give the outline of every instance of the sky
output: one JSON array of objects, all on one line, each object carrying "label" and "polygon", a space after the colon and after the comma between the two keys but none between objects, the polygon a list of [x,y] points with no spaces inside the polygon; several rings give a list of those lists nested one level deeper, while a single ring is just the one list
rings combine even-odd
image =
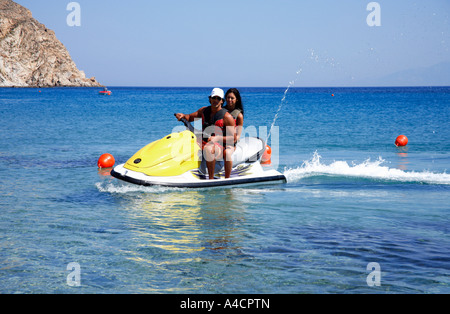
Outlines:
[{"label": "sky", "polygon": [[[370,0],[188,0],[159,0],[78,0],[81,26],[70,26],[66,18],[76,10],[66,10],[70,0],[14,0],[30,10],[38,21],[55,31],[57,38],[65,45],[78,68],[86,73],[87,77],[95,76],[100,83],[110,86],[186,86],[285,87],[292,83],[295,87],[340,86],[359,86],[450,85],[450,0],[377,0],[378,8],[368,7]],[[380,25],[368,26],[379,21]]]}]

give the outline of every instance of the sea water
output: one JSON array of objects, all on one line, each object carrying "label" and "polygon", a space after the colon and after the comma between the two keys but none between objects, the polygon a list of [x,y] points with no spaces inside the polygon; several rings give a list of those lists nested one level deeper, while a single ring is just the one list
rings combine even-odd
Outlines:
[{"label": "sea water", "polygon": [[[112,87],[112,96],[100,96],[96,88],[0,89],[0,293],[423,293],[450,293],[450,237],[449,233],[450,185],[450,87],[390,88],[290,88],[286,94],[286,88],[240,88],[245,108],[245,126],[277,131],[270,136],[269,144],[278,147],[277,156],[273,156],[273,165],[288,178],[286,184],[212,189],[185,189],[137,186],[113,179],[107,170],[97,170],[97,160],[102,153],[112,153],[117,163],[123,163],[144,145],[168,134],[180,124],[172,114],[176,112],[190,113],[207,104],[210,88],[150,88]],[[410,139],[407,147],[395,147],[394,140],[401,133]]]}]

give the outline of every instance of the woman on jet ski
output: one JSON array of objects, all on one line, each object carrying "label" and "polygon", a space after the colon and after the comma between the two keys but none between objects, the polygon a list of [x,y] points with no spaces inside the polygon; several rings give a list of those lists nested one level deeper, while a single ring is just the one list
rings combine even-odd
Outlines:
[{"label": "woman on jet ski", "polygon": [[224,93],[222,89],[218,88],[214,88],[209,97],[210,106],[204,107],[190,114],[177,113],[176,117],[179,121],[183,118],[191,122],[198,118],[202,118],[203,144],[203,154],[206,160],[209,178],[213,180],[216,160],[223,160],[225,157],[225,178],[229,178],[231,174],[232,164],[231,156],[234,150],[226,147],[233,147],[236,142],[235,122],[232,116],[226,109],[222,108],[224,101]]},{"label": "woman on jet ski", "polygon": [[236,129],[236,136],[237,134],[236,142],[239,141],[243,127],[244,117],[244,110],[242,100],[239,91],[235,88],[231,88],[226,92],[225,97],[226,103],[227,103],[225,107],[232,116],[235,121]]}]

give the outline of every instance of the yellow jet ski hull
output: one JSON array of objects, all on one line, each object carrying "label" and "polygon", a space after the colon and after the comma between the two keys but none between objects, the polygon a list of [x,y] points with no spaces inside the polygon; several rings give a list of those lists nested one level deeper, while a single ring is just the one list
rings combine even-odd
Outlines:
[{"label": "yellow jet ski hull", "polygon": [[260,162],[262,154],[265,150],[265,142],[258,138],[247,137],[237,143],[235,152],[233,156],[233,167],[230,178],[225,178],[223,170],[216,164],[215,178],[210,180],[207,174],[204,160],[202,161],[202,152],[196,137],[193,132],[187,130],[179,133],[173,133],[159,140],[148,144],[131,157],[126,163],[116,166],[111,172],[112,176],[121,180],[136,184],[147,186],[155,185],[185,188],[200,188],[247,184],[286,182],[285,176],[274,169],[263,169]]}]

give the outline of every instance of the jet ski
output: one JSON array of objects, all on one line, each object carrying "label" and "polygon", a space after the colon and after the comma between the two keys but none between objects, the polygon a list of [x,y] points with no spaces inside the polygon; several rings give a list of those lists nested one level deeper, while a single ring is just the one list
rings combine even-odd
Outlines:
[{"label": "jet ski", "polygon": [[245,137],[236,144],[236,149],[232,156],[233,160],[233,165],[230,178],[226,178],[222,161],[216,161],[216,172],[213,179],[209,179],[205,160],[202,156],[202,151],[199,142],[201,138],[201,131],[196,130],[185,118],[181,119],[188,130],[170,134],[145,146],[132,156],[126,163],[118,165],[111,170],[111,175],[118,179],[138,185],[149,186],[160,186],[184,188],[202,188],[237,185],[286,183],[286,177],[275,169],[264,169],[261,163],[261,158],[266,148],[265,142],[261,139],[256,137]]}]

